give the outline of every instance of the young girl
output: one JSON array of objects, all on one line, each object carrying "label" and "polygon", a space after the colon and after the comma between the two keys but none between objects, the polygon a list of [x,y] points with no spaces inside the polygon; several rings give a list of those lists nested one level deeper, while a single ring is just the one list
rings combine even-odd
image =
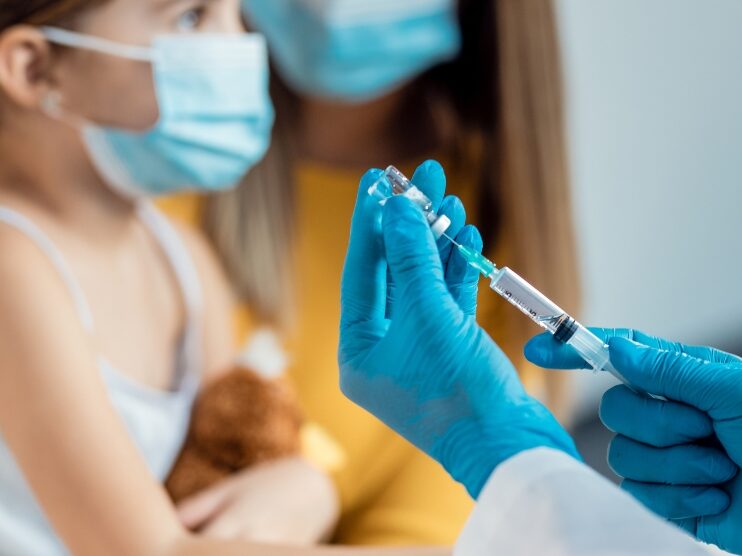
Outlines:
[{"label": "young girl", "polygon": [[[151,194],[184,189],[220,189],[232,186],[265,151],[273,119],[267,92],[267,56],[262,36],[243,34],[236,0],[0,0],[0,393],[0,551],[4,554],[129,554],[220,553],[288,554],[293,552],[193,538],[187,533],[161,485],[181,448],[198,385],[229,367],[234,355],[230,319],[232,301],[225,278],[205,243],[196,235],[175,228],[145,200]],[[334,494],[325,477],[301,463],[284,469],[279,481],[295,486],[284,493],[286,511],[319,537],[333,525]]]}]

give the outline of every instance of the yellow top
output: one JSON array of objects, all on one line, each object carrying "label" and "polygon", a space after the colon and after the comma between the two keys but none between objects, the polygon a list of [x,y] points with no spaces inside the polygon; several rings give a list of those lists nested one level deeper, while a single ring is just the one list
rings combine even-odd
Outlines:
[{"label": "yellow top", "polygon": [[[288,346],[292,365],[291,374],[307,416],[335,440],[344,454],[342,467],[334,472],[344,509],[335,541],[350,544],[450,544],[454,542],[472,508],[472,503],[462,487],[458,485],[435,463],[373,417],[344,398],[338,387],[337,351],[340,310],[340,281],[358,183],[363,170],[341,170],[307,162],[296,169],[297,214],[296,263],[301,270],[296,292],[298,325],[295,337]],[[484,287],[480,302],[480,322],[503,347],[509,347],[500,312],[513,310]],[[448,193],[460,196],[467,207],[471,205],[477,169],[467,163],[450,171]],[[198,220],[200,201],[191,195],[163,201],[160,206],[172,215],[193,222]],[[541,391],[540,374],[528,372],[524,377],[531,390]],[[243,309],[239,321],[244,334],[249,333],[249,316]],[[508,352],[517,353],[521,348],[516,346]],[[411,172],[412,168],[402,167],[402,171]]]}]

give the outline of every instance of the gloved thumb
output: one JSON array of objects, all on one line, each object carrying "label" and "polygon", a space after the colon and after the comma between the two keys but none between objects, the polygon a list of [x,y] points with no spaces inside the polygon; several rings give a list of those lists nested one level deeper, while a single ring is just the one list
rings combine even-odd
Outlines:
[{"label": "gloved thumb", "polygon": [[708,413],[714,418],[714,411],[726,397],[725,392],[730,389],[729,381],[739,379],[718,365],[681,352],[669,351],[646,346],[624,338],[615,337],[609,340],[611,362],[629,383],[647,392],[690,405]]},{"label": "gloved thumb", "polygon": [[383,213],[383,229],[387,263],[399,291],[399,297],[423,293],[435,299],[439,296],[451,298],[445,283],[443,271],[438,249],[429,225],[421,209],[405,197],[397,196],[387,201]]},{"label": "gloved thumb", "polygon": [[380,215],[381,211],[377,200],[368,194],[368,188],[382,176],[381,170],[372,169],[365,174],[361,181],[352,220],[349,244],[341,284],[341,329],[345,329],[347,325],[359,322],[373,321],[384,316],[386,285],[384,278],[386,273],[381,242],[379,241],[381,220]]}]

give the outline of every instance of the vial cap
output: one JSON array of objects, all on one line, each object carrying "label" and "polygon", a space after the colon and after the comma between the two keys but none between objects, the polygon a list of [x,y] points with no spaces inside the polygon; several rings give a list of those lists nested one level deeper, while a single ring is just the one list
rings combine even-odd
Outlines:
[{"label": "vial cap", "polygon": [[448,230],[451,225],[451,221],[446,215],[442,215],[431,225],[431,229],[436,239],[438,239]]}]

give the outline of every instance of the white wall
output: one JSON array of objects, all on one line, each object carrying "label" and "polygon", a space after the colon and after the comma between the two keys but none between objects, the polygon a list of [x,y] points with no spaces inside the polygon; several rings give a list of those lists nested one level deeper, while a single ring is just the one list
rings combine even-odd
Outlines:
[{"label": "white wall", "polygon": [[[725,345],[742,345],[742,0],[559,0],[568,88],[568,103],[578,230],[586,290],[586,322],[593,324],[628,325],[682,340]],[[588,387],[594,396],[597,381],[588,379]]]}]

